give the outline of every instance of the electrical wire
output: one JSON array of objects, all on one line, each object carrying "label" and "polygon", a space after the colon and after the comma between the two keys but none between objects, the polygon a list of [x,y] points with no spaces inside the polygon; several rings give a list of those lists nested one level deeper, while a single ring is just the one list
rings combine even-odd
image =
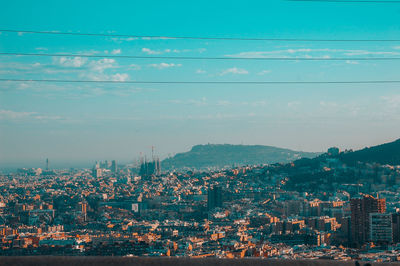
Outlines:
[{"label": "electrical wire", "polygon": [[262,60],[271,61],[331,61],[346,61],[344,60],[361,61],[374,60],[378,61],[395,60],[400,60],[400,57],[341,57],[337,58],[321,57],[314,57],[316,58],[308,57],[243,57],[203,57],[181,56],[145,56],[123,55],[99,55],[77,54],[63,54],[43,53],[39,54],[35,53],[24,53],[4,52],[0,52],[0,56],[28,56],[51,57],[74,57],[97,58],[110,58],[133,59],[163,59],[186,60],[247,60],[252,61],[250,60],[264,61]]},{"label": "electrical wire", "polygon": [[181,39],[204,40],[213,40],[236,41],[276,41],[299,42],[400,42],[400,39],[318,39],[312,38],[308,39],[296,38],[251,38],[229,37],[213,37],[189,36],[151,35],[143,35],[121,34],[117,34],[109,33],[105,34],[97,33],[85,33],[73,32],[51,31],[20,30],[8,29],[0,29],[0,32],[22,33],[37,34],[60,35],[85,36],[111,37],[128,38],[146,38],[169,39]]},{"label": "electrical wire", "polygon": [[0,82],[34,82],[57,83],[102,83],[125,84],[217,84],[246,84],[250,85],[275,84],[379,84],[400,83],[400,80],[374,80],[342,81],[134,81],[102,80],[64,80],[42,79],[13,79],[1,78]]},{"label": "electrical wire", "polygon": [[287,0],[285,1],[294,2],[315,2],[322,3],[326,2],[327,3],[367,3],[392,4],[396,4],[400,3],[400,1],[388,1],[384,0],[380,1],[368,0],[358,0],[360,1],[354,0]]}]

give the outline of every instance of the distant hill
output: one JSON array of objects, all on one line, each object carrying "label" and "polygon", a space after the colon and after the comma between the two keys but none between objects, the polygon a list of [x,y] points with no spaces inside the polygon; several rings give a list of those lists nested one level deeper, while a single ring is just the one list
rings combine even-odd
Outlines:
[{"label": "distant hill", "polygon": [[198,169],[211,168],[219,168],[230,167],[233,165],[249,165],[278,163],[287,163],[302,158],[312,158],[320,154],[319,153],[295,151],[276,147],[259,145],[241,145],[219,144],[209,144],[205,145],[199,145],[193,146],[189,152],[179,153],[172,157],[162,161],[162,169],[171,169],[194,168]]},{"label": "distant hill", "polygon": [[339,159],[348,164],[353,164],[357,162],[375,163],[396,165],[400,165],[400,139],[392,142],[366,148],[352,152],[344,153],[339,154]]}]

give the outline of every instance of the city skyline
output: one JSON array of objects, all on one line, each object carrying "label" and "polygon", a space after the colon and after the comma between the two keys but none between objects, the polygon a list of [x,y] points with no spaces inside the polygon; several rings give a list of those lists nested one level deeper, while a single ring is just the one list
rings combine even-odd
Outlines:
[{"label": "city skyline", "polygon": [[400,258],[400,208],[399,193],[400,189],[399,140],[360,151],[341,151],[337,148],[331,148],[325,153],[313,159],[303,159],[274,164],[235,166],[220,170],[190,171],[186,170],[160,171],[162,167],[156,157],[151,161],[142,161],[140,166],[120,165],[114,160],[100,161],[91,169],[18,169],[13,172],[0,174],[0,252],[3,256],[47,256],[113,256],[112,259],[130,257],[137,261],[141,257],[152,258],[173,257],[181,261],[185,258],[219,258],[230,259],[251,258],[255,261],[268,263],[277,260],[300,261],[304,263],[309,260],[339,264],[361,262],[397,262]]},{"label": "city skyline", "polygon": [[351,0],[185,1],[180,0],[128,1],[84,1],[18,0],[5,2],[0,9],[0,264],[95,265],[109,264],[178,265],[182,264],[327,265],[389,265],[400,262],[400,26],[400,1]]}]

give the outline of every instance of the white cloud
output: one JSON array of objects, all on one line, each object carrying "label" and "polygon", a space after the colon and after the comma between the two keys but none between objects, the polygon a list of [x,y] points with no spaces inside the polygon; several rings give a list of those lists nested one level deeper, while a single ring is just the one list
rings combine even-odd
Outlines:
[{"label": "white cloud", "polygon": [[336,107],[339,105],[335,102],[330,102],[320,101],[320,106],[325,107]]},{"label": "white cloud", "polygon": [[110,39],[114,41],[115,42],[120,43],[124,41],[128,41],[143,40],[163,40],[174,39],[176,38],[159,37],[143,37],[139,38],[135,37],[117,38],[116,39],[115,37]]},{"label": "white cloud", "polygon": [[227,106],[231,105],[231,102],[226,100],[220,100],[222,101],[218,101],[217,104],[219,106]]},{"label": "white cloud", "polygon": [[111,75],[110,78],[112,81],[125,81],[129,79],[129,75],[125,73],[118,73]]},{"label": "white cloud", "polygon": [[346,64],[358,65],[360,63],[358,61],[348,60],[347,59]]},{"label": "white cloud", "polygon": [[192,99],[187,102],[187,103],[191,105],[202,106],[207,105],[207,98],[205,97],[203,97],[199,100]]},{"label": "white cloud", "polygon": [[197,69],[196,72],[198,74],[204,74],[207,72],[205,70],[201,69]]},{"label": "white cloud", "polygon": [[[308,48],[301,48],[297,49],[287,49],[264,51],[253,51],[241,52],[236,54],[224,55],[230,57],[236,57],[259,58],[263,58],[270,57],[273,55],[290,58],[296,58],[296,55],[299,55],[303,57],[314,58],[330,58],[330,55],[314,55],[312,56],[308,53],[338,53],[344,55],[350,56],[365,55],[400,55],[400,52],[392,51],[378,51],[360,50],[342,49],[320,48],[316,49]],[[397,49],[394,46],[393,49]]]},{"label": "white cloud", "polygon": [[40,121],[49,120],[59,120],[63,119],[62,117],[58,116],[54,116],[42,115],[35,112],[20,112],[9,110],[0,110],[0,120],[20,120],[24,119],[35,120],[42,120]]},{"label": "white cloud", "polygon": [[391,108],[395,108],[400,107],[400,95],[393,95],[391,96],[382,96],[381,98],[385,103],[385,105]]},{"label": "white cloud", "polygon": [[111,55],[112,54],[114,55],[121,54],[121,49],[115,49],[111,51]]},{"label": "white cloud", "polygon": [[24,90],[29,88],[30,87],[29,84],[25,83],[19,83],[21,84],[17,85],[16,90]]},{"label": "white cloud", "polygon": [[400,46],[394,46],[393,49],[400,50]]},{"label": "white cloud", "polygon": [[56,63],[57,64],[61,66],[66,67],[79,68],[86,64],[87,60],[87,58],[77,57],[61,57],[53,59]]},{"label": "white cloud", "polygon": [[[142,48],[142,52],[151,55],[156,55],[166,53],[180,53],[181,51],[177,49],[169,49],[169,48],[162,50],[153,50],[149,48]],[[187,49],[188,50],[183,50],[183,52],[187,52],[192,51]]]},{"label": "white cloud", "polygon": [[251,103],[252,106],[264,106],[268,103],[267,102],[262,100],[260,101],[256,101]]},{"label": "white cloud", "polygon": [[114,68],[116,67],[115,64],[116,61],[114,59],[106,58],[104,59],[103,59],[92,61],[89,64],[91,70],[96,72],[103,73],[105,69]]},{"label": "white cloud", "polygon": [[143,37],[140,39],[145,40],[165,40],[174,39],[176,38],[168,37]]},{"label": "white cloud", "polygon": [[281,50],[261,51],[252,51],[237,53],[239,54],[225,55],[228,57],[240,57],[255,58],[259,58],[268,57],[272,55],[277,55],[284,54],[293,55],[299,53],[323,52],[337,52],[341,50],[325,48],[319,49],[301,48],[299,49],[287,49]]},{"label": "white cloud", "polygon": [[119,43],[123,41],[132,41],[137,40],[140,38],[132,37],[129,37],[125,38],[111,38],[111,40],[112,40]]},{"label": "white cloud", "polygon": [[366,55],[400,55],[400,52],[386,51],[377,51],[359,50],[351,50],[344,53],[344,54],[349,56]]},{"label": "white cloud", "polygon": [[225,70],[220,73],[221,76],[228,74],[246,74],[250,73],[246,70],[241,68],[233,67],[234,68],[230,68]]},{"label": "white cloud", "polygon": [[64,119],[60,116],[55,116],[39,115],[35,115],[34,118],[36,120],[43,120],[41,121],[50,120],[62,120]]},{"label": "white cloud", "polygon": [[162,119],[175,120],[220,120],[235,119],[233,120],[242,119],[246,119],[250,117],[250,118],[256,116],[256,114],[251,112],[250,113],[237,115],[231,114],[217,113],[213,114],[195,115],[188,115],[184,114],[178,115],[162,115],[161,117]]},{"label": "white cloud", "polygon": [[161,54],[161,52],[159,51],[152,50],[148,48],[142,48],[142,52],[152,55],[157,54]]},{"label": "white cloud", "polygon": [[170,100],[167,102],[174,104],[179,104],[195,106],[203,106],[208,105],[206,96],[199,99],[194,99],[182,100],[176,99]]},{"label": "white cloud", "polygon": [[124,81],[129,80],[129,74],[125,73],[121,73],[111,74],[110,75],[102,73],[91,73],[84,75],[84,76],[90,80],[99,81],[104,81],[102,80],[111,81]]},{"label": "white cloud", "polygon": [[89,80],[100,81],[104,80],[109,81],[125,81],[129,80],[130,76],[128,75],[130,74],[124,73],[106,74],[101,72],[100,73],[96,73],[93,72],[82,75]]},{"label": "white cloud", "polygon": [[271,73],[271,70],[263,70],[259,72],[258,75],[265,75]]},{"label": "white cloud", "polygon": [[155,68],[162,69],[174,67],[181,67],[182,65],[182,64],[166,63],[161,63],[157,64],[151,64],[148,66]]},{"label": "white cloud", "polygon": [[33,112],[17,112],[9,110],[0,110],[0,119],[19,119],[29,117],[37,113]]},{"label": "white cloud", "polygon": [[[87,60],[87,58],[75,57],[62,57],[54,59],[56,65],[73,70],[75,68],[80,68],[84,67],[84,70],[78,72],[80,77],[84,77],[93,80],[126,80],[127,78],[126,74],[118,74],[110,75],[104,72],[109,69],[119,68],[115,59],[109,58],[105,58],[97,60]],[[58,73],[61,72],[57,69],[46,69],[42,70],[48,73]],[[40,67],[40,64],[34,64],[33,67]],[[113,53],[117,53],[119,52],[114,50]]]}]

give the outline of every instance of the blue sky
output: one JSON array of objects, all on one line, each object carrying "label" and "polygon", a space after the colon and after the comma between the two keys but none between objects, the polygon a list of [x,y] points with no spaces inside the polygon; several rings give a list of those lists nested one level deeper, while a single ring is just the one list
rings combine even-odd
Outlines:
[{"label": "blue sky", "polygon": [[[104,159],[115,159],[126,162],[137,158],[141,152],[149,154],[152,144],[161,157],[188,150],[192,145],[208,143],[263,144],[308,151],[321,151],[333,146],[355,149],[397,139],[400,131],[400,89],[398,84],[294,85],[211,85],[65,84],[1,82],[0,90],[0,166],[39,165],[47,157],[56,164],[73,165]],[[114,59],[68,57],[32,57],[0,56],[0,78],[43,79],[211,81],[264,81],[399,80],[399,61],[355,61],[354,57],[400,57],[400,42],[291,42],[195,40],[147,38],[125,38],[22,34],[2,32],[0,36],[0,52],[55,53],[79,53],[102,55],[216,56],[279,57],[348,57],[349,61],[202,61],[154,59],[150,60]],[[111,1],[7,1],[0,11],[0,28],[6,29],[128,34],[140,35],[234,37],[255,38],[400,39],[400,4],[292,2],[272,0],[261,1]]]}]

